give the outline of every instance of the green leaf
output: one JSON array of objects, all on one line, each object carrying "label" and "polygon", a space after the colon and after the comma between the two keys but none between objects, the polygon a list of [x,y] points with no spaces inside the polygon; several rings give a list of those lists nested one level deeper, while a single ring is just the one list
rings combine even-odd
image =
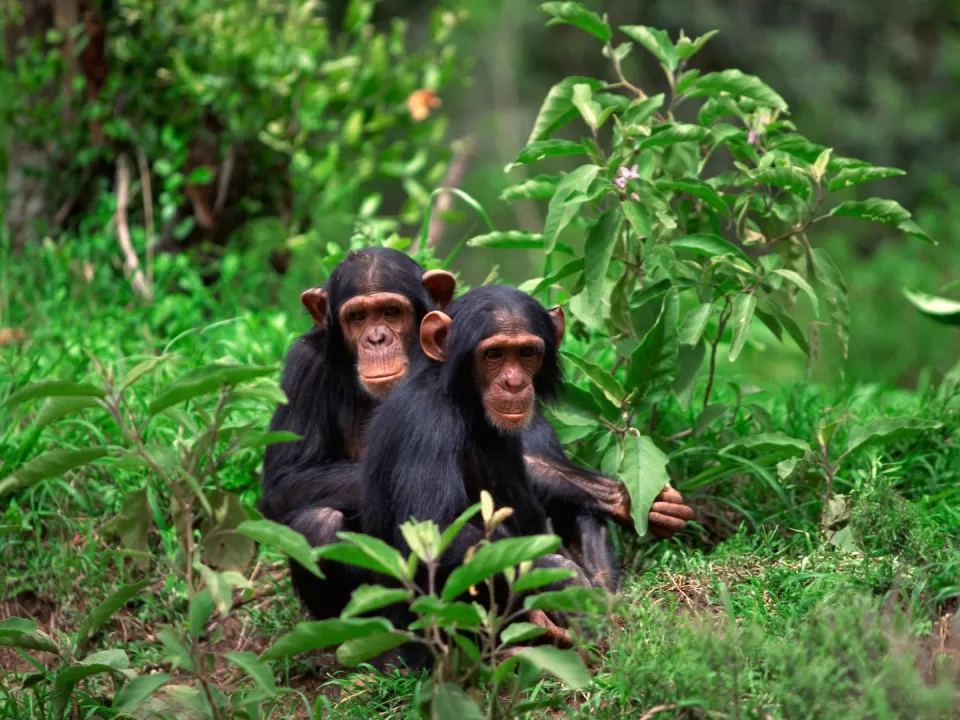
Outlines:
[{"label": "green leaf", "polygon": [[19,534],[28,532],[31,529],[30,526],[24,525],[4,524],[0,524],[0,537]]},{"label": "green leaf", "polygon": [[236,532],[252,539],[260,544],[276,549],[297,562],[320,579],[324,577],[313,558],[313,551],[307,539],[300,533],[287,526],[265,519],[260,520],[248,520],[243,522],[236,528]]},{"label": "green leaf", "polygon": [[633,431],[624,438],[623,459],[618,475],[624,482],[631,498],[631,513],[638,536],[642,537],[646,535],[648,530],[648,516],[655,498],[669,483],[669,476],[666,470],[668,458],[654,443],[650,438]]},{"label": "green leaf", "polygon": [[626,198],[622,203],[622,207],[626,218],[640,240],[650,237],[653,233],[654,223],[651,217],[649,210],[640,203],[630,198]]},{"label": "green leaf", "polygon": [[356,618],[346,619],[335,618],[321,621],[299,622],[292,631],[278,638],[262,657],[269,659],[277,659],[337,645],[356,638],[385,633],[392,633],[394,629],[390,622],[382,618]]},{"label": "green leaf", "polygon": [[[201,563],[197,563],[196,568],[204,582],[205,588],[210,594],[211,599],[221,616],[226,616],[229,612],[232,606],[232,586],[226,579],[223,573],[219,573],[206,566]],[[198,597],[195,593],[194,598]]]},{"label": "green leaf", "polygon": [[[399,580],[409,579],[410,572],[407,564],[400,552],[382,540],[358,533],[348,532],[340,532],[336,535],[341,539],[360,549],[368,558],[381,568],[379,571]],[[324,549],[336,547],[334,544]],[[329,555],[335,559],[336,555]]]},{"label": "green leaf", "polygon": [[729,208],[719,194],[709,184],[697,179],[683,179],[681,180],[661,180],[655,183],[657,190],[689,194],[702,200],[711,208],[721,215],[729,217]]},{"label": "green leaf", "polygon": [[746,98],[780,111],[785,112],[789,109],[786,101],[777,93],[758,78],[734,69],[719,72],[708,73],[699,77],[684,94],[689,97],[698,97],[702,96],[717,97],[727,95],[737,98]]},{"label": "green leaf", "polygon": [[149,580],[133,584],[125,585],[109,596],[84,618],[77,631],[75,643],[79,648],[122,607],[139,594],[141,590],[151,584]]},{"label": "green leaf", "polygon": [[704,303],[689,311],[680,327],[678,335],[678,341],[680,345],[696,346],[700,341],[704,332],[712,310],[712,303]]},{"label": "green leaf", "polygon": [[861,201],[848,201],[841,203],[830,211],[829,215],[851,217],[862,219],[895,227],[907,234],[933,244],[937,244],[927,234],[912,221],[910,213],[896,201],[878,198],[871,198]]},{"label": "green leaf", "polygon": [[590,164],[581,166],[564,176],[559,183],[556,191],[549,204],[547,215],[544,226],[544,248],[548,254],[553,251],[560,234],[577,213],[583,203],[583,199],[570,199],[576,193],[583,193],[601,170],[600,166]]},{"label": "green leaf", "polygon": [[533,141],[523,148],[513,163],[508,164],[504,172],[509,172],[514,166],[531,164],[544,159],[559,157],[587,154],[587,150],[581,143],[567,140],[550,139],[552,140]]},{"label": "green leaf", "polygon": [[706,355],[706,344],[700,339],[696,345],[680,345],[678,355],[678,368],[673,386],[673,390],[682,408],[687,411],[692,403],[693,395],[695,391],[700,370]]},{"label": "green leaf", "polygon": [[299,441],[302,437],[294,432],[280,431],[262,432],[246,434],[241,437],[236,444],[236,449],[252,449],[264,447],[270,445]]},{"label": "green leaf", "polygon": [[21,635],[32,634],[38,630],[38,626],[34,621],[18,617],[11,617],[0,622],[0,638],[16,637]]},{"label": "green leaf", "polygon": [[337,648],[336,655],[338,662],[345,666],[352,667],[376,657],[409,641],[408,635],[394,631],[386,633],[379,633],[372,635],[350,639],[343,643]]},{"label": "green leaf", "polygon": [[548,646],[522,648],[516,655],[530,662],[539,669],[552,675],[573,689],[580,689],[589,686],[592,681],[582,660],[575,652]]},{"label": "green leaf", "polygon": [[572,570],[561,568],[535,568],[520,576],[512,585],[512,590],[516,593],[521,593],[572,578],[576,575]]},{"label": "green leaf", "polygon": [[[153,518],[146,486],[138,490],[130,491],[124,495],[123,505],[121,511],[112,523],[112,528],[120,537],[121,547],[139,552],[146,552],[148,548],[147,537]],[[140,561],[139,565],[143,566],[148,564]]]},{"label": "green leaf", "polygon": [[693,430],[695,437],[699,437],[716,421],[726,415],[729,409],[728,405],[721,403],[708,405],[700,412],[695,421]]},{"label": "green leaf", "polygon": [[0,623],[0,647],[10,647],[28,650],[34,650],[59,654],[59,647],[48,635],[38,629],[36,623],[22,618],[10,618]]},{"label": "green leaf", "polygon": [[[431,720],[484,720],[485,716],[477,705],[466,694],[459,686],[451,683],[443,683],[436,687],[432,703],[430,716]],[[559,4],[577,4],[575,3],[555,3]]]},{"label": "green leaf", "polygon": [[514,249],[542,249],[544,245],[544,235],[537,233],[518,231],[507,231],[503,232],[494,232],[476,236],[467,241],[468,247],[480,247]]},{"label": "green leaf", "polygon": [[442,533],[440,539],[439,550],[441,554],[448,548],[462,528],[481,510],[481,503],[475,503],[458,516]]},{"label": "green leaf", "polygon": [[197,641],[202,635],[205,627],[212,616],[215,609],[215,605],[212,591],[207,587],[193,594],[193,597],[188,606],[188,627],[192,638]]},{"label": "green leaf", "polygon": [[811,188],[808,176],[796,167],[771,167],[752,172],[752,180],[758,184],[765,184],[784,189],[805,200],[809,198],[811,193]]},{"label": "green leaf", "polygon": [[522,643],[546,633],[546,628],[526,622],[516,622],[503,629],[500,636],[501,643],[508,645],[514,645]]},{"label": "green leaf", "polygon": [[660,314],[653,327],[646,334],[632,354],[626,379],[627,387],[630,391],[636,391],[641,398],[670,386],[673,382],[678,370],[678,341],[677,326],[679,303],[677,288],[671,287],[665,295]]},{"label": "green leaf", "polygon": [[523,537],[509,538],[481,546],[470,561],[454,570],[445,583],[441,596],[444,601],[454,601],[471,586],[480,583],[487,578],[496,575],[506,569],[555,551],[560,546],[560,538],[553,535],[532,535]]},{"label": "green leaf", "polygon": [[264,690],[270,693],[275,692],[276,688],[274,681],[272,668],[258,658],[256,654],[251,652],[234,651],[225,654],[225,659],[242,670],[245,674],[251,678]]},{"label": "green leaf", "polygon": [[587,10],[580,2],[547,2],[540,5],[540,10],[554,17],[546,23],[548,27],[558,24],[571,24],[598,38],[604,43],[609,42],[612,36],[610,28],[597,13]]},{"label": "green leaf", "polygon": [[611,209],[605,212],[596,222],[587,237],[584,248],[584,272],[586,300],[588,306],[601,309],[604,298],[604,284],[616,241],[619,234],[622,215]]},{"label": "green leaf", "polygon": [[840,170],[835,177],[830,180],[828,186],[828,191],[835,191],[861,184],[905,175],[905,171],[890,167],[862,167],[858,168],[847,168]]},{"label": "green leaf", "polygon": [[68,415],[85,409],[102,407],[101,402],[98,398],[89,396],[60,396],[48,398],[40,410],[33,424],[34,428],[38,429],[46,427]]},{"label": "green leaf", "polygon": [[924,315],[942,324],[949,325],[960,325],[960,302],[950,299],[913,291],[903,288],[903,293],[907,300]]},{"label": "green leaf", "polygon": [[419,597],[411,606],[411,610],[416,613],[441,620],[444,627],[448,627],[454,623],[462,629],[478,628],[484,621],[476,605],[463,602],[445,602],[431,595]]},{"label": "green leaf", "polygon": [[904,417],[891,418],[886,417],[877,419],[865,425],[856,425],[851,428],[848,436],[846,453],[850,453],[855,450],[873,446],[883,445],[914,437],[922,433],[942,428],[942,423],[918,418]]},{"label": "green leaf", "polygon": [[90,463],[107,455],[107,450],[102,448],[88,448],[79,450],[55,450],[36,457],[9,476],[0,481],[0,497],[4,494],[29,487],[47,479],[59,477],[70,471]]},{"label": "green leaf", "polygon": [[718,235],[707,233],[698,233],[681,237],[669,242],[670,247],[679,250],[685,250],[701,256],[710,257],[725,255],[732,255],[743,260],[752,265],[751,261],[743,250]]},{"label": "green leaf", "polygon": [[757,303],[756,295],[743,293],[736,296],[733,302],[733,307],[731,316],[732,332],[732,339],[728,355],[729,361],[734,363],[745,345],[748,336],[751,323]]},{"label": "green leaf", "polygon": [[[94,675],[117,672],[118,668],[108,664],[86,663],[69,667],[58,674],[54,681],[54,687],[51,693],[52,716],[56,720],[61,720],[65,717],[73,690],[78,683]],[[125,660],[127,655],[123,654]]]},{"label": "green leaf", "polygon": [[277,367],[270,367],[225,363],[215,363],[189,372],[166,387],[162,393],[149,404],[148,413],[155,415],[170,407],[182,402],[216,391],[223,386],[231,386],[273,374],[277,371]]},{"label": "green leaf", "polygon": [[645,125],[650,118],[661,108],[665,100],[665,95],[661,93],[641,100],[636,100],[630,103],[623,115],[623,125],[634,125],[638,126]]},{"label": "green leaf", "polygon": [[626,394],[625,390],[618,380],[605,370],[578,355],[565,351],[561,351],[562,357],[580,369],[591,383],[600,389],[610,402],[617,406],[621,404]]},{"label": "green leaf", "polygon": [[562,589],[541,593],[537,595],[527,597],[524,601],[524,608],[528,610],[537,609],[569,613],[600,613],[609,610],[609,597],[602,589],[577,585],[572,585]]},{"label": "green leaf", "polygon": [[125,684],[113,698],[112,708],[119,713],[132,713],[150,696],[170,681],[170,676],[166,673],[161,673],[139,676],[132,679]]},{"label": "green leaf", "polygon": [[541,279],[537,282],[529,287],[525,287],[526,283],[519,285],[520,288],[529,294],[534,296],[563,279],[584,271],[584,259],[580,257],[565,264],[555,272]]},{"label": "green leaf", "polygon": [[506,201],[521,199],[544,200],[549,200],[555,192],[561,178],[559,176],[540,174],[533,178],[521,181],[505,188],[499,197]]},{"label": "green leaf", "polygon": [[549,90],[536,119],[527,144],[548,139],[555,132],[561,127],[576,117],[578,113],[573,104],[573,88],[577,85],[586,85],[592,90],[599,90],[604,84],[600,81],[592,78],[580,77],[567,77]]},{"label": "green leaf", "polygon": [[679,59],[683,60],[688,58],[700,51],[707,42],[720,31],[714,30],[708,32],[694,40],[684,37],[679,38],[676,47],[677,52]]},{"label": "green leaf", "polygon": [[817,279],[823,287],[824,298],[833,327],[841,346],[844,358],[848,358],[850,317],[846,286],[839,270],[824,249],[818,248],[812,251],[813,267]]},{"label": "green leaf", "polygon": [[819,304],[817,296],[813,288],[800,274],[795,271],[786,269],[777,269],[772,273],[783,277],[789,280],[806,293],[810,300],[815,317],[819,317]]},{"label": "green leaf", "polygon": [[643,149],[687,142],[700,142],[709,134],[709,130],[699,125],[675,122],[656,126],[653,133],[648,137],[639,143],[639,148]]},{"label": "green leaf", "polygon": [[788,451],[792,454],[801,457],[811,449],[808,443],[802,440],[791,437],[781,432],[776,432],[749,436],[742,438],[724,448],[721,453],[739,452],[747,450],[765,454],[777,451]]},{"label": "green leaf", "polygon": [[350,601],[341,613],[341,618],[348,618],[364,614],[398,602],[404,602],[412,596],[412,591],[407,589],[390,589],[376,585],[363,584],[356,588],[352,593]]},{"label": "green leaf", "polygon": [[175,357],[169,354],[150,358],[138,364],[125,374],[121,381],[120,386],[122,391],[153,371],[162,364]]},{"label": "green leaf", "polygon": [[677,68],[679,59],[674,45],[665,31],[641,25],[619,26],[622,32],[645,48],[649,52],[664,66],[671,71]]},{"label": "green leaf", "polygon": [[6,399],[0,407],[4,409],[12,408],[32,399],[67,396],[80,396],[101,398],[107,395],[105,390],[92,384],[76,383],[58,380],[43,380],[28,385],[15,392]]}]

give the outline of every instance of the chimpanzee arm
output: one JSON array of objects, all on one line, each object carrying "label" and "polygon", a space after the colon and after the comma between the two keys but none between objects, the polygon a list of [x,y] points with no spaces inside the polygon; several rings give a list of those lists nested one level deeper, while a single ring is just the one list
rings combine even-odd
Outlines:
[{"label": "chimpanzee arm", "polygon": [[630,498],[625,486],[621,482],[577,465],[569,460],[555,431],[539,408],[530,425],[523,433],[524,459],[528,474],[535,489],[545,488],[576,488],[583,493],[580,497],[586,500],[621,524],[632,525],[630,513]]}]

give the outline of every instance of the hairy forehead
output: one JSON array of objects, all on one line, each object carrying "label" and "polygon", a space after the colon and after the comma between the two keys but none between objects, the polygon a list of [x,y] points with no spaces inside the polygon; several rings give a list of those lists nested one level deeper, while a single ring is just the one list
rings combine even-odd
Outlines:
[{"label": "hairy forehead", "polygon": [[407,297],[399,293],[387,292],[373,292],[360,295],[358,295],[348,300],[341,306],[340,313],[351,312],[357,310],[374,308],[388,304],[395,304],[403,307],[412,309],[412,305]]},{"label": "hairy forehead", "polygon": [[490,337],[485,339],[478,344],[477,349],[482,351],[492,347],[517,347],[533,345],[541,349],[544,347],[544,341],[538,336],[528,332],[525,328],[512,332],[500,332]]}]

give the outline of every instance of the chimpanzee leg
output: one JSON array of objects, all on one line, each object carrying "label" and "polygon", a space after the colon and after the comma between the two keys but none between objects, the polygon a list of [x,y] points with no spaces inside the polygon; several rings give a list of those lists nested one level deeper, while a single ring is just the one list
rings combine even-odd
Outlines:
[{"label": "chimpanzee leg", "polygon": [[[319,578],[292,559],[290,565],[292,583],[301,601],[315,619],[320,620],[339,616],[349,600],[352,592],[360,584],[359,573],[349,566],[338,562],[321,560],[318,564],[325,578]],[[346,528],[344,513],[329,507],[317,507],[305,510],[296,516],[290,524],[291,528],[300,532],[306,537],[311,546],[317,547],[338,541],[336,533]]]}]

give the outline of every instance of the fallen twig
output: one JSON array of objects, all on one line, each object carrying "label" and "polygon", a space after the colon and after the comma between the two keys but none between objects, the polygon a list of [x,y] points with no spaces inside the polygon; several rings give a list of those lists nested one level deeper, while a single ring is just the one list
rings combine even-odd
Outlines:
[{"label": "fallen twig", "polygon": [[132,245],[127,218],[127,208],[129,201],[130,170],[126,157],[122,154],[117,160],[117,211],[115,217],[117,228],[118,240],[122,248],[125,260],[124,267],[126,275],[132,278],[131,283],[134,289],[144,300],[151,301],[153,297],[152,291],[139,267],[139,261]]}]

